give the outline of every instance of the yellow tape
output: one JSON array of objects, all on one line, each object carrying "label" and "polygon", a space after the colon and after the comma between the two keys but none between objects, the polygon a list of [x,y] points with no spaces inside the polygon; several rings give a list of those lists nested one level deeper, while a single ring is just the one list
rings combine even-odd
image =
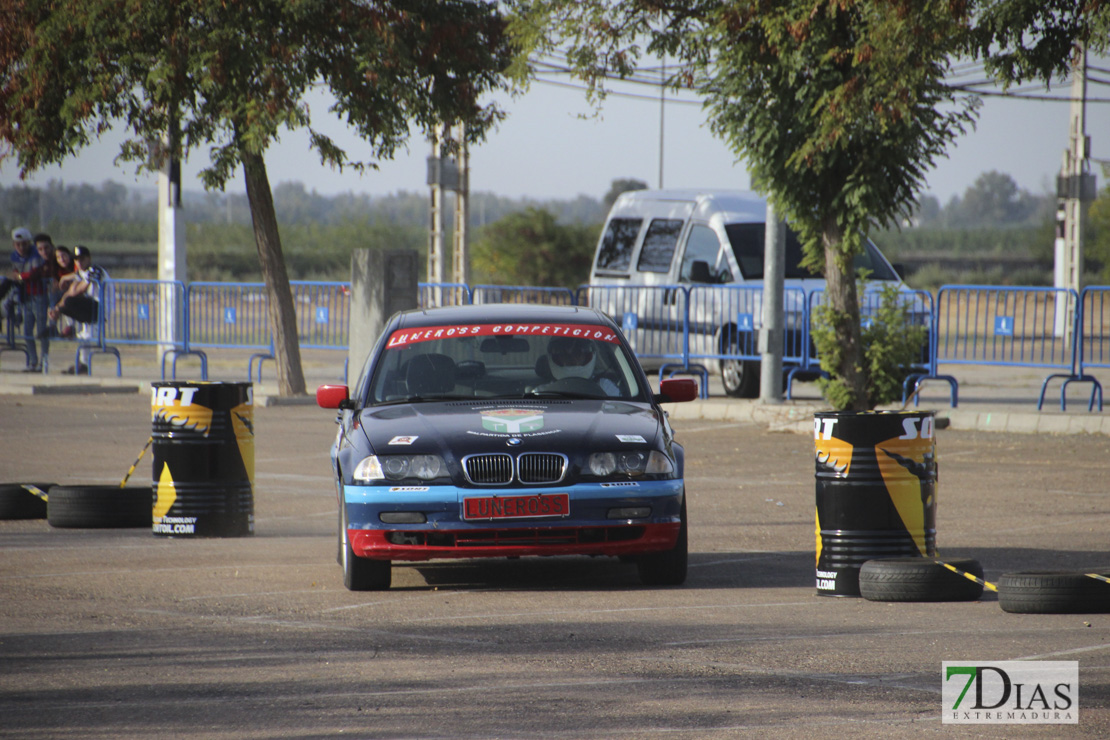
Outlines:
[{"label": "yellow tape", "polygon": [[120,488],[124,488],[127,482],[137,467],[141,459],[153,441],[153,435],[147,441],[143,448],[123,479],[121,481]]},{"label": "yellow tape", "polygon": [[947,563],[934,559],[934,562],[967,579],[982,585],[988,590],[998,592],[997,586],[986,581],[970,573],[961,570]]},{"label": "yellow tape", "polygon": [[1110,578],[1107,577],[1100,574],[1092,573],[1087,573],[1086,576],[1106,583],[1110,583]]},{"label": "yellow tape", "polygon": [[48,493],[37,487],[29,484],[23,484],[21,487],[37,497],[44,501],[48,501]]}]

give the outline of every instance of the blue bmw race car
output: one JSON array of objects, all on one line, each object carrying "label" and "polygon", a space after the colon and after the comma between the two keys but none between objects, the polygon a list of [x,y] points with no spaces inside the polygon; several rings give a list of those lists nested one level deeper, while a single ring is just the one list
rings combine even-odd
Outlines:
[{"label": "blue bmw race car", "polygon": [[338,436],[332,450],[339,502],[339,558],[346,586],[352,590],[387,589],[391,584],[391,561],[545,555],[616,556],[636,561],[641,580],[648,585],[678,585],[685,580],[687,564],[687,517],[683,475],[684,455],[660,403],[693,400],[698,390],[691,379],[665,379],[656,394],[617,326],[604,313],[585,307],[500,304],[459,306],[402,312],[392,317],[363,368],[356,386],[324,385],[316,393],[320,407],[340,409]]}]

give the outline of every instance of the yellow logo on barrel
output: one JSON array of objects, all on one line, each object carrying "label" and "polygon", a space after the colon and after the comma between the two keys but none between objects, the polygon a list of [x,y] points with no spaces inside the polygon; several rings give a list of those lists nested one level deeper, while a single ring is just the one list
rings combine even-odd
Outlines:
[{"label": "yellow logo on barrel", "polygon": [[163,421],[186,431],[195,431],[207,436],[210,430],[212,421],[212,409],[192,403],[193,398],[200,389],[187,387],[176,388],[172,387],[158,387],[152,389],[152,418],[154,422]]}]

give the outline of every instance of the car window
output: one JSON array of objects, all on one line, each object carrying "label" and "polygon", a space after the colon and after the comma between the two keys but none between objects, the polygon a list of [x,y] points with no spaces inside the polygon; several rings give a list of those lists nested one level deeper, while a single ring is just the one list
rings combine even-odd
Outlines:
[{"label": "car window", "polygon": [[437,326],[395,331],[383,345],[369,389],[368,400],[370,404],[420,400],[520,398],[555,396],[634,400],[643,401],[650,397],[646,388],[641,387],[636,361],[621,343],[615,331],[606,326],[581,324],[532,323],[516,325],[480,324],[461,326]]},{"label": "car window", "polygon": [[627,272],[631,264],[631,257],[642,223],[642,219],[622,218],[614,218],[609,221],[601,240],[596,262],[595,269],[605,271],[614,271]]},{"label": "car window", "polygon": [[[726,229],[734,255],[746,280],[762,279],[764,270],[765,223],[735,223],[726,225]],[[897,280],[897,277],[882,258],[874,244],[867,239],[864,251],[854,258],[854,267],[857,273],[862,270],[867,272],[870,280]],[[785,275],[787,279],[801,279],[821,277],[801,266],[803,252],[797,233],[788,227],[786,238]]]},{"label": "car window", "polygon": [[669,273],[676,246],[684,224],[682,219],[654,219],[650,223],[646,233],[637,264],[637,270],[642,272]]},{"label": "car window", "polygon": [[692,265],[696,262],[705,262],[712,271],[717,263],[719,248],[719,240],[716,233],[709,227],[702,225],[693,225],[690,230],[681,266],[679,280],[683,282],[694,282],[691,278]]}]

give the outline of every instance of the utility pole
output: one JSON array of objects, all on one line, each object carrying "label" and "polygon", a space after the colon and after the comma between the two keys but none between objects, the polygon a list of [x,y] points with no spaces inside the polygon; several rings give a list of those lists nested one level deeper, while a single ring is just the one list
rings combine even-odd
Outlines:
[{"label": "utility pole", "polygon": [[452,270],[453,282],[465,285],[470,283],[469,236],[468,228],[469,212],[469,155],[465,123],[459,125],[459,141],[458,174],[456,191]]},{"label": "utility pole", "polygon": [[184,295],[178,295],[175,289],[175,283],[186,284],[186,225],[182,204],[180,160],[173,156],[172,142],[167,139],[166,143],[159,142],[153,146],[164,148],[158,179],[158,265],[159,295],[157,305],[158,359],[162,358],[166,352],[174,349],[184,338]]},{"label": "utility pole", "polygon": [[[452,127],[441,124],[436,126],[432,140],[432,154],[427,161],[427,183],[431,188],[430,215],[430,232],[427,271],[427,281],[438,286],[447,282],[447,254],[445,250],[445,226],[446,214],[445,191],[452,191],[456,194],[455,203],[453,246],[451,254],[453,282],[465,284],[469,282],[468,226],[469,208],[469,177],[468,150],[465,125],[459,125],[458,150],[457,158],[448,155],[453,139]],[[444,292],[441,287],[435,294],[435,304],[444,304]]]},{"label": "utility pole", "polygon": [[[1089,204],[1096,196],[1095,177],[1089,170],[1090,140],[1086,133],[1086,65],[1087,53],[1085,47],[1077,47],[1072,80],[1068,149],[1064,152],[1061,172],[1057,179],[1057,194],[1058,200],[1055,248],[1054,286],[1079,292],[1082,287],[1084,226]],[[1066,339],[1066,346],[1072,346],[1076,306],[1072,300],[1057,301],[1055,313],[1055,337]]]},{"label": "utility pole", "polygon": [[444,145],[445,127],[441,124],[437,124],[432,135],[432,154],[428,160],[427,180],[430,187],[430,217],[429,242],[426,279],[428,283],[437,284],[444,282],[444,172],[443,143]]}]

